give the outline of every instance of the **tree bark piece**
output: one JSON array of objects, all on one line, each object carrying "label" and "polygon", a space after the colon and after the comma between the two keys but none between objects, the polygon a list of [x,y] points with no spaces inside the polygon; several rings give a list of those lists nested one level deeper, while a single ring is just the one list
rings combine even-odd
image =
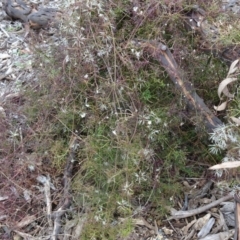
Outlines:
[{"label": "tree bark piece", "polygon": [[167,72],[172,81],[175,85],[180,91],[183,95],[187,103],[191,110],[193,110],[198,113],[206,128],[208,132],[212,132],[214,128],[215,128],[219,125],[223,124],[221,120],[215,116],[211,110],[207,107],[203,100],[196,92],[192,83],[185,78],[184,75],[178,66],[172,54],[167,46],[159,42],[155,41],[141,41],[140,46],[147,52],[156,60],[159,61],[164,68]]}]

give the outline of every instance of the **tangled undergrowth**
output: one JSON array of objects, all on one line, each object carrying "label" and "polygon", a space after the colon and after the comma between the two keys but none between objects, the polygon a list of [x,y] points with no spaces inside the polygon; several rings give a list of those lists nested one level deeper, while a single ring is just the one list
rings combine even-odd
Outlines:
[{"label": "tangled undergrowth", "polygon": [[[72,135],[76,135],[79,139],[79,148],[72,187],[74,194],[74,206],[80,208],[88,216],[82,235],[82,239],[116,239],[116,236],[123,237],[131,233],[134,226],[131,219],[147,206],[154,208],[159,220],[164,216],[170,198],[182,193],[178,178],[185,176],[196,177],[201,167],[196,163],[202,154],[206,158],[212,159],[208,152],[200,153],[205,147],[194,133],[194,127],[181,127],[184,121],[181,116],[184,106],[159,65],[151,61],[130,43],[134,31],[141,37],[147,38],[158,36],[162,38],[161,28],[165,25],[176,28],[179,16],[168,19],[162,14],[152,22],[148,20],[139,27],[130,22],[132,7],[129,2],[119,6],[99,1],[90,3],[79,3],[72,15],[74,22],[69,22],[69,26],[63,27],[63,34],[68,44],[55,47],[49,55],[39,52],[38,61],[42,63],[42,68],[47,70],[42,74],[40,83],[33,94],[35,98],[29,98],[28,114],[31,125],[38,126],[38,133],[31,139],[35,147],[34,151],[42,151],[50,157],[52,164],[60,174],[64,166],[68,149],[68,143]],[[176,32],[182,35],[176,44],[183,44],[186,40],[181,31]],[[196,146],[191,146],[192,141],[202,148],[196,151]],[[119,219],[123,219],[119,226]],[[178,54],[183,54],[180,50]]]},{"label": "tangled undergrowth", "polygon": [[[149,221],[157,220],[159,226],[167,211],[167,206],[174,205],[173,197],[182,196],[181,179],[185,177],[199,177],[207,165],[215,164],[221,156],[212,155],[208,150],[207,134],[196,126],[198,114],[190,118],[183,98],[172,85],[162,67],[130,42],[135,38],[146,39],[158,39],[171,47],[175,58],[196,87],[199,93],[211,106],[217,103],[216,83],[222,79],[227,70],[225,65],[212,57],[198,52],[195,37],[184,28],[182,12],[189,8],[189,1],[181,1],[173,7],[169,1],[141,4],[137,1],[135,6],[131,1],[96,1],[79,1],[72,5],[68,5],[69,13],[64,22],[61,33],[63,41],[58,45],[52,45],[50,53],[37,48],[36,65],[39,66],[38,80],[24,87],[25,100],[24,111],[32,131],[27,133],[23,140],[26,144],[24,151],[37,154],[41,159],[45,171],[49,173],[52,179],[61,177],[69,150],[69,143],[74,135],[78,140],[77,156],[74,166],[74,175],[72,182],[73,200],[71,218],[76,218],[78,213],[86,218],[80,239],[120,239],[129,235],[135,226],[132,219],[139,215],[147,215]],[[19,147],[21,141],[13,134],[11,138]],[[144,15],[151,6],[150,15]],[[152,215],[148,215],[149,209],[154,209]]]}]

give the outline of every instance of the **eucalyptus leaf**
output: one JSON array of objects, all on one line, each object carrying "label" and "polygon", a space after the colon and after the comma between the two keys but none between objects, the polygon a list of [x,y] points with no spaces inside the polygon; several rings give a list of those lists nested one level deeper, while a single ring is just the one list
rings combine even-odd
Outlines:
[{"label": "eucalyptus leaf", "polygon": [[[233,82],[238,80],[236,79],[238,78],[227,78],[223,80],[219,85],[218,90],[218,94],[219,98],[221,98],[221,94],[223,93],[228,95],[225,95],[228,97],[229,94],[227,93],[229,93],[228,89],[226,89],[228,90],[224,89],[228,87],[226,86]],[[232,94],[231,95],[232,97]]]},{"label": "eucalyptus leaf", "polygon": [[234,63],[233,61],[231,65],[227,76],[228,76],[234,73],[239,67],[236,67],[237,63],[238,65],[239,59],[235,60]]},{"label": "eucalyptus leaf", "polygon": [[214,109],[217,111],[222,111],[226,109],[228,101],[226,101],[224,102],[218,106],[214,106]]}]

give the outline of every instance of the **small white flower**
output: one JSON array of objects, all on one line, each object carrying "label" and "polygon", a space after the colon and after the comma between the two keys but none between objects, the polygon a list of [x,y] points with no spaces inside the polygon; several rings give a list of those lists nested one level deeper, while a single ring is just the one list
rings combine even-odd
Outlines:
[{"label": "small white flower", "polygon": [[67,113],[67,109],[63,107],[61,109],[62,114],[63,113]]},{"label": "small white flower", "polygon": [[126,200],[122,199],[121,201],[117,201],[118,207],[118,209],[122,210],[126,210],[131,209],[131,206]]},{"label": "small white flower", "polygon": [[158,124],[162,122],[163,121],[159,118],[157,117],[155,118],[154,119],[156,124]]},{"label": "small white flower", "polygon": [[139,172],[134,174],[137,182],[140,184],[142,182],[147,181],[146,175],[147,174],[141,171],[139,171]]},{"label": "small white flower", "polygon": [[90,107],[91,106],[87,103],[88,99],[85,100],[85,105],[86,107]]},{"label": "small white flower", "polygon": [[137,52],[136,50],[135,54],[138,60],[139,60],[140,56],[141,56],[141,52]]},{"label": "small white flower", "polygon": [[9,131],[10,135],[10,138],[15,139],[13,138],[19,137],[19,133],[18,130],[14,130],[16,131]]},{"label": "small white flower", "polygon": [[28,165],[28,168],[31,172],[35,170],[35,166],[33,165]]},{"label": "small white flower", "polygon": [[100,110],[105,111],[103,110],[107,110],[107,106],[104,104],[102,104],[99,106]]},{"label": "small white flower", "polygon": [[158,130],[154,130],[149,134],[148,138],[151,140],[155,140],[155,137],[161,132]]},{"label": "small white flower", "polygon": [[135,7],[133,7],[133,11],[136,12],[137,12],[138,8],[137,6]]},{"label": "small white flower", "polygon": [[223,172],[223,171],[224,170],[220,169],[215,171],[215,175],[219,178],[222,176]]},{"label": "small white flower", "polygon": [[85,118],[86,114],[85,112],[81,112],[80,114],[81,118]]},{"label": "small white flower", "polygon": [[101,205],[97,208],[99,208],[96,212],[94,218],[97,222],[102,222],[103,226],[104,225],[106,224],[106,220],[105,220],[103,211],[103,207]]},{"label": "small white flower", "polygon": [[221,150],[221,148],[220,148],[215,145],[210,145],[210,151],[209,149],[210,153],[214,154],[218,154]]},{"label": "small white flower", "polygon": [[126,192],[127,195],[132,195],[133,194],[133,190],[131,188],[132,184],[130,184],[127,182],[126,182],[122,189],[125,193]]},{"label": "small white flower", "polygon": [[106,55],[107,55],[108,52],[106,50],[102,49],[98,51],[97,55],[100,57]]},{"label": "small white flower", "polygon": [[149,161],[154,155],[155,154],[153,149],[145,148],[143,149],[142,149],[137,153],[142,154],[143,154],[145,158],[145,159]]}]

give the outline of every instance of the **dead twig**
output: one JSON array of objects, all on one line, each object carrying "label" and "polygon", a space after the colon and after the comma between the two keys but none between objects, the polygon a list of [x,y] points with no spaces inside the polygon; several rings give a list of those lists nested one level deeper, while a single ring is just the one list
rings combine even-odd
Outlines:
[{"label": "dead twig", "polygon": [[211,203],[204,206],[200,207],[199,208],[186,211],[177,211],[175,214],[166,220],[179,219],[190,217],[204,212],[218,205],[222,202],[231,200],[234,197],[232,193],[229,193],[228,195],[221,198]]},{"label": "dead twig", "polygon": [[234,240],[236,240],[240,239],[240,228],[239,224],[240,216],[240,199],[237,193],[234,194],[235,206],[235,231]]},{"label": "dead twig", "polygon": [[1,31],[7,36],[8,39],[10,37],[8,33],[0,26]]},{"label": "dead twig", "polygon": [[52,207],[51,197],[50,186],[50,181],[48,177],[44,183],[44,189],[46,201],[46,207],[47,213],[48,223],[50,227],[53,227],[53,224],[51,219]]},{"label": "dead twig", "polygon": [[78,138],[74,136],[73,135],[72,141],[71,139],[69,150],[69,154],[67,160],[63,178],[63,195],[62,200],[58,205],[56,212],[54,212],[52,216],[54,219],[54,226],[51,238],[53,240],[57,240],[57,237],[60,231],[61,223],[60,225],[61,217],[66,211],[69,207],[72,199],[70,191],[70,186],[72,175],[73,166],[75,159],[75,155],[78,144],[77,145]]}]

